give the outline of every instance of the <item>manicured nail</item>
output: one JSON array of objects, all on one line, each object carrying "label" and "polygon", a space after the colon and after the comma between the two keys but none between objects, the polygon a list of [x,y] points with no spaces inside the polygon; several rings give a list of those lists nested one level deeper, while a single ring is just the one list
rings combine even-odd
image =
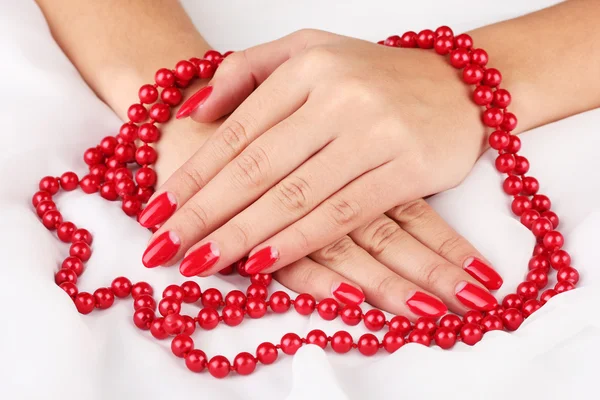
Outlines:
[{"label": "manicured nail", "polygon": [[168,219],[175,211],[177,207],[175,195],[169,192],[164,192],[151,201],[145,208],[139,216],[138,221],[143,227],[150,228],[162,223]]},{"label": "manicured nail", "polygon": [[196,109],[204,103],[212,92],[213,88],[212,86],[207,86],[202,89],[193,95],[186,101],[182,104],[179,110],[176,115],[176,118],[179,119],[187,117]]},{"label": "manicured nail", "polygon": [[495,290],[499,289],[503,285],[503,281],[499,274],[493,269],[478,259],[473,257],[470,257],[465,261],[464,266],[464,270],[470,274],[474,278],[484,285],[487,289],[491,290]]},{"label": "manicured nail", "polygon": [[148,268],[153,268],[163,264],[175,256],[181,244],[180,240],[176,233],[172,231],[165,231],[149,244],[143,255],[142,260],[143,264]]},{"label": "manicured nail", "polygon": [[245,264],[245,269],[248,274],[254,274],[259,272],[273,265],[279,258],[279,254],[276,248],[268,246],[262,249],[252,255],[248,259]]},{"label": "manicured nail", "polygon": [[334,283],[332,287],[332,294],[337,300],[342,302],[346,304],[357,305],[361,304],[365,300],[365,296],[363,292],[359,289],[353,286],[343,282],[341,283]]},{"label": "manicured nail", "polygon": [[472,309],[482,311],[488,311],[494,309],[498,303],[494,296],[484,289],[471,283],[463,281],[457,284],[455,288],[455,294],[461,303]]},{"label": "manicured nail", "polygon": [[208,269],[214,265],[220,259],[220,252],[215,242],[208,242],[190,253],[184,258],[180,266],[180,273],[187,277],[195,276]]},{"label": "manicured nail", "polygon": [[425,293],[419,291],[415,291],[408,299],[406,303],[410,310],[415,314],[420,316],[431,317],[439,317],[447,312],[447,307],[439,300]]}]

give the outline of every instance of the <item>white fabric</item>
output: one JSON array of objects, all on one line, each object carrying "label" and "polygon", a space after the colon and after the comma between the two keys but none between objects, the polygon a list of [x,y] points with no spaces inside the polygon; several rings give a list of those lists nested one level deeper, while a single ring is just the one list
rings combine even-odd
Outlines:
[{"label": "white fabric", "polygon": [[[142,399],[191,398],[216,399],[319,399],[432,398],[519,399],[597,398],[600,327],[598,320],[600,272],[597,266],[597,241],[600,236],[600,162],[598,158],[600,109],[580,115],[522,134],[524,154],[532,161],[532,174],[540,179],[543,192],[550,195],[575,264],[583,275],[581,288],[553,299],[513,334],[494,332],[473,348],[459,344],[452,352],[410,344],[390,356],[381,354],[371,358],[335,355],[310,345],[302,348],[294,358],[283,356],[274,366],[260,367],[252,377],[215,380],[207,374],[189,374],[182,361],[170,355],[168,340],[160,343],[131,325],[132,303],[122,300],[109,311],[81,317],[65,294],[53,284],[53,274],[68,249],[40,224],[29,201],[41,175],[83,170],[82,151],[121,125],[117,117],[95,97],[51,38],[41,14],[33,1],[0,1],[0,135],[2,146],[0,157],[0,399]],[[218,2],[186,2],[186,6],[207,40],[220,49],[237,49],[270,40],[305,26],[377,40],[395,32],[449,24],[459,31],[522,14],[554,3],[546,0],[464,1],[328,1],[222,0]],[[465,183],[430,200],[437,210],[491,260],[507,282],[498,295],[505,295],[522,279],[534,243],[530,234],[510,213],[507,197],[500,192],[501,180],[491,165],[491,152],[481,158]],[[148,281],[160,292],[170,282],[183,282],[176,268],[146,270],[139,260],[149,235],[115,205],[78,192],[59,197],[58,203],[67,218],[94,231],[94,254],[80,283],[83,290],[107,284],[117,275]],[[240,351],[253,351],[262,340],[277,341],[284,332],[321,328],[330,333],[343,325],[290,314],[245,322],[236,329],[222,327],[210,332],[197,332],[193,339],[210,354],[234,355]],[[202,279],[201,287],[217,286],[224,291],[244,287],[245,281],[238,277]]]}]

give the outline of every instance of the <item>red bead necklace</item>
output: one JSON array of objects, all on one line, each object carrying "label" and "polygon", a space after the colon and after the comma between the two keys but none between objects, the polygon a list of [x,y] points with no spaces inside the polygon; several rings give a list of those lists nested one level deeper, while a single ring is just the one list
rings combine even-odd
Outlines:
[{"label": "red bead necklace", "polygon": [[[159,156],[151,144],[160,140],[160,130],[155,123],[166,123],[171,117],[171,108],[179,105],[183,98],[181,91],[197,78],[209,79],[229,52],[222,54],[210,49],[202,59],[194,58],[178,62],[173,70],[162,68],[155,73],[155,84],[144,84],[139,91],[140,103],[133,104],[128,110],[129,122],[122,125],[118,135],[105,137],[98,146],[86,150],[83,158],[90,172],[81,179],[73,172],[66,172],[59,177],[42,177],[32,202],[46,229],[55,230],[60,241],[71,243],[69,254],[55,276],[55,281],[73,300],[78,311],[85,315],[96,309],[108,309],[119,298],[133,297],[133,322],[140,330],[148,330],[159,341],[172,336],[171,348],[174,355],[184,359],[188,369],[196,373],[207,369],[212,376],[222,378],[233,372],[246,376],[254,371],[258,363],[269,364],[275,362],[280,351],[291,356],[304,344],[315,344],[325,349],[329,343],[335,353],[346,353],[354,349],[367,356],[375,354],[382,348],[391,354],[409,341],[427,346],[433,343],[444,349],[450,349],[458,340],[471,346],[480,341],[484,333],[493,330],[515,331],[523,321],[555,295],[574,288],[580,276],[571,265],[570,255],[562,249],[564,238],[557,230],[559,220],[547,196],[538,193],[539,184],[536,178],[524,175],[529,171],[529,161],[519,154],[521,140],[510,132],[517,126],[517,117],[506,109],[511,101],[511,93],[499,87],[503,77],[497,69],[487,68],[488,56],[484,50],[473,48],[472,38],[466,34],[455,36],[450,28],[443,26],[434,31],[407,32],[401,36],[393,36],[377,43],[392,47],[431,49],[443,56],[449,55],[450,65],[462,71],[463,82],[474,86],[473,101],[483,107],[482,120],[485,126],[496,129],[489,136],[489,145],[499,152],[495,162],[496,170],[506,175],[503,185],[504,192],[512,197],[511,210],[537,239],[525,281],[518,285],[516,293],[507,295],[495,309],[486,312],[468,311],[463,318],[449,313],[437,321],[425,317],[419,318],[413,326],[405,316],[396,316],[387,321],[382,311],[373,308],[365,313],[356,305],[341,305],[334,299],[328,298],[318,302],[309,294],[300,294],[294,299],[281,290],[269,295],[267,289],[273,278],[268,274],[252,274],[246,293],[234,289],[225,296],[215,287],[204,290],[194,281],[168,286],[157,305],[151,286],[145,282],[132,283],[125,276],[114,279],[109,288],[97,288],[93,294],[78,291],[76,284],[91,256],[92,235],[87,229],[79,229],[71,222],[65,222],[51,198],[61,190],[71,191],[79,187],[87,194],[99,192],[102,197],[111,201],[121,199],[123,211],[129,216],[137,216],[153,193],[157,177],[151,166]],[[231,326],[238,326],[245,317],[262,318],[270,309],[274,313],[284,313],[293,308],[301,315],[311,315],[315,310],[325,321],[340,317],[347,325],[358,325],[362,320],[369,331],[378,331],[386,327],[388,331],[381,341],[371,333],[364,333],[356,342],[347,331],[339,331],[330,336],[320,330],[311,330],[304,339],[294,333],[285,333],[279,344],[261,343],[254,353],[242,352],[231,361],[219,354],[209,359],[202,350],[194,348],[193,334],[197,326],[206,330],[214,329],[221,322]],[[181,314],[181,303],[199,303],[203,306],[196,317]],[[235,271],[248,278],[242,259],[219,273],[230,274]],[[539,294],[548,284],[550,266],[557,271],[557,285]],[[139,165],[134,177],[128,165]]]}]

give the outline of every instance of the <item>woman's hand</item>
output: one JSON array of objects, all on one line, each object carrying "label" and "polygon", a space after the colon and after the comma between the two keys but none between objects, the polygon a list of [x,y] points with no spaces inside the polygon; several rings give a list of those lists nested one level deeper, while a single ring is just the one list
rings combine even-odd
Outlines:
[{"label": "woman's hand", "polygon": [[[212,120],[231,111],[254,89],[255,82],[260,85],[232,114],[198,152],[169,179],[141,219],[147,226],[165,222],[155,237],[170,231],[181,243],[171,263],[188,250],[179,270],[187,276],[212,274],[251,252],[248,269],[252,272],[271,271],[294,262],[343,236],[395,206],[452,187],[462,180],[480,154],[484,137],[477,107],[470,104],[466,88],[442,58],[426,51],[390,48],[319,31],[302,31],[280,40],[229,56],[222,64],[212,83],[212,89],[205,89],[190,100],[197,104],[202,97],[205,103],[194,111],[195,119]],[[190,112],[189,101],[179,111]],[[166,212],[156,202],[169,203]],[[175,215],[163,222],[176,207]]]}]

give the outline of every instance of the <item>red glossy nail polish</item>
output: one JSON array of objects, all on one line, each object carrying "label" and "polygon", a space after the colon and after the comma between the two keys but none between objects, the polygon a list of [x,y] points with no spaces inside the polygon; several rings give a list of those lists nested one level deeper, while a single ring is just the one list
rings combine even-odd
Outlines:
[{"label": "red glossy nail polish", "polygon": [[189,116],[194,110],[204,103],[212,92],[213,88],[212,86],[207,86],[202,89],[193,95],[186,101],[182,104],[179,110],[176,115],[176,118],[179,119]]},{"label": "red glossy nail polish", "polygon": [[148,268],[153,268],[163,264],[175,256],[181,244],[179,237],[172,231],[165,231],[149,244],[143,255],[142,260],[143,264]]},{"label": "red glossy nail polish", "polygon": [[359,289],[346,283],[342,282],[343,283],[337,283],[332,286],[332,294],[337,300],[342,302],[346,304],[359,305],[365,300],[365,296],[363,292]]},{"label": "red glossy nail polish", "polygon": [[137,220],[143,227],[150,228],[162,223],[168,219],[175,211],[177,207],[176,197],[171,192],[164,192],[151,201],[142,212]]},{"label": "red glossy nail polish", "polygon": [[220,252],[215,242],[208,242],[190,253],[184,258],[180,266],[180,273],[187,277],[191,277],[197,275],[213,266],[220,258]]},{"label": "red glossy nail polish", "polygon": [[248,259],[245,264],[245,268],[246,272],[250,274],[254,274],[259,272],[271,266],[279,259],[279,255],[277,249],[269,246],[262,249],[252,255]]},{"label": "red glossy nail polish", "polygon": [[464,266],[464,270],[470,274],[474,278],[484,285],[487,289],[491,290],[495,290],[499,289],[503,285],[503,281],[499,274],[493,269],[478,259],[473,257],[470,257],[465,261]]},{"label": "red glossy nail polish", "polygon": [[469,308],[481,311],[489,311],[495,308],[498,303],[494,296],[482,288],[466,281],[459,282],[455,289],[455,294],[459,301]]},{"label": "red glossy nail polish", "polygon": [[425,293],[418,291],[416,291],[406,302],[410,310],[415,314],[420,316],[431,317],[439,317],[447,312],[447,307],[439,300]]}]

